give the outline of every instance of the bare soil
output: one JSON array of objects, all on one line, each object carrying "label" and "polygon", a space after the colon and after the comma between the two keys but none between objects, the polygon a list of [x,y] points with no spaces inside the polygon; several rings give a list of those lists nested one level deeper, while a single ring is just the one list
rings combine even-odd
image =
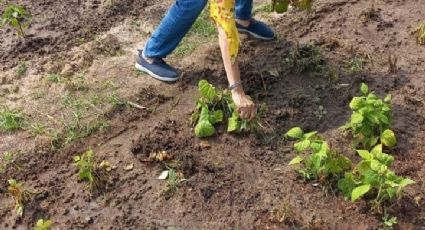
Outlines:
[{"label": "bare soil", "polygon": [[[350,141],[337,129],[346,122],[350,114],[348,103],[357,94],[360,83],[365,82],[382,97],[389,92],[393,97],[394,130],[398,138],[398,146],[388,151],[396,157],[394,169],[398,174],[411,178],[417,182],[406,190],[406,196],[387,209],[388,213],[398,217],[398,229],[425,229],[425,196],[424,141],[425,47],[418,45],[411,33],[420,20],[424,20],[425,4],[420,0],[379,1],[357,0],[318,0],[311,14],[292,11],[284,16],[263,16],[275,29],[279,37],[276,41],[264,43],[243,36],[240,63],[244,86],[256,102],[267,104],[267,112],[260,117],[268,130],[261,135],[251,134],[227,134],[224,126],[219,126],[217,135],[204,141],[195,137],[189,120],[197,93],[197,81],[206,79],[218,87],[225,88],[227,83],[216,44],[207,45],[184,59],[194,63],[184,65],[182,80],[172,85],[161,83],[151,84],[148,76],[140,76],[137,80],[147,82],[145,87],[134,89],[131,99],[148,108],[143,110],[121,106],[108,111],[109,127],[59,149],[43,148],[32,148],[20,154],[15,163],[20,167],[11,167],[0,175],[1,190],[0,229],[30,229],[39,218],[54,220],[54,229],[382,229],[381,216],[372,213],[368,204],[364,200],[354,203],[344,200],[342,195],[317,186],[314,181],[304,181],[287,164],[294,155],[291,142],[282,139],[282,134],[293,126],[300,126],[307,130],[318,130],[338,149],[355,161],[355,152],[349,148]],[[51,53],[67,50],[76,37],[87,38],[107,30],[125,18],[140,14],[146,7],[163,4],[156,1],[120,1],[117,7],[110,8],[97,1],[63,3],[58,1],[20,1],[35,14],[46,14],[50,19],[43,23],[36,21],[30,30],[29,42],[14,42],[12,31],[1,31],[1,66],[7,70],[24,58],[37,62],[45,58],[51,60]],[[87,191],[85,183],[79,182],[71,157],[86,151],[91,146],[99,160],[106,160],[118,167],[111,172],[104,190],[91,194]],[[320,47],[328,65],[336,69],[337,77],[313,73],[293,74],[283,62],[295,45],[309,43]],[[23,218],[17,218],[10,207],[12,202],[6,191],[8,178],[15,178],[39,193],[27,204]],[[175,192],[170,192],[165,181],[155,179],[170,165],[186,178]],[[352,74],[345,71],[346,60],[361,56],[366,61],[361,71]],[[156,151],[166,151],[173,159],[168,162],[154,162],[148,157]],[[389,71],[388,56],[397,58],[396,68]],[[126,63],[115,68],[131,69],[132,63]],[[157,22],[166,7],[162,7],[155,17]],[[2,141],[12,134],[5,133],[0,136]],[[8,146],[12,152],[13,147],[2,142],[0,146]],[[93,21],[93,14],[100,20]],[[132,60],[130,54],[126,60]]]}]

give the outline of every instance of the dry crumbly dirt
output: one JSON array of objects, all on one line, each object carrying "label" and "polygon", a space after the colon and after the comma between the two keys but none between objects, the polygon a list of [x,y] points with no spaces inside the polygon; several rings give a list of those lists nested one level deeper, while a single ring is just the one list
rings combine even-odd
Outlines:
[{"label": "dry crumbly dirt", "polygon": [[[243,36],[240,57],[240,65],[245,88],[255,101],[267,104],[267,112],[260,117],[269,130],[265,135],[225,133],[225,126],[219,126],[217,136],[207,139],[209,147],[202,140],[195,138],[189,120],[197,93],[197,81],[206,79],[218,87],[226,87],[226,80],[216,43],[207,45],[181,60],[170,60],[183,68],[182,80],[172,85],[156,82],[143,75],[135,75],[132,70],[134,47],[140,45],[138,39],[145,39],[148,32],[135,30],[131,25],[122,36],[109,29],[130,16],[156,24],[168,5],[157,1],[118,1],[123,8],[116,12],[106,7],[104,2],[94,1],[83,2],[84,8],[72,1],[67,5],[45,1],[22,1],[34,12],[43,12],[45,6],[52,7],[51,18],[59,20],[61,9],[81,10],[82,19],[88,26],[72,21],[66,21],[48,42],[39,46],[31,57],[19,48],[28,46],[11,42],[12,31],[3,32],[0,38],[8,40],[0,46],[1,67],[7,71],[23,58],[33,61],[29,76],[11,84],[41,75],[46,71],[45,63],[55,59],[56,55],[41,50],[53,50],[61,54],[70,48],[71,40],[81,36],[89,40],[94,34],[106,31],[118,38],[111,44],[127,42],[122,47],[124,54],[111,56],[101,52],[87,64],[88,88],[102,91],[95,87],[99,82],[117,79],[118,94],[148,108],[143,110],[121,106],[114,107],[106,113],[110,126],[87,137],[75,141],[60,149],[40,148],[26,132],[0,133],[0,151],[22,151],[15,163],[20,167],[11,167],[0,175],[1,190],[0,229],[30,229],[39,218],[54,220],[54,229],[381,229],[381,216],[372,214],[365,200],[354,203],[344,200],[341,194],[328,192],[310,182],[303,181],[287,164],[294,155],[291,142],[282,140],[281,134],[296,125],[308,130],[318,130],[332,143],[332,147],[343,150],[348,157],[356,159],[354,152],[349,148],[349,140],[342,136],[338,128],[345,123],[350,113],[348,106],[350,99],[357,94],[360,83],[365,82],[382,97],[388,93],[393,95],[394,130],[398,138],[398,146],[388,151],[396,157],[394,169],[398,174],[412,178],[417,182],[406,190],[406,196],[388,209],[389,214],[398,216],[398,229],[425,229],[425,190],[424,147],[425,47],[417,45],[411,33],[424,15],[425,5],[421,0],[379,1],[359,0],[318,0],[311,15],[293,11],[282,16],[263,16],[275,29],[280,38],[274,41],[263,43]],[[296,44],[313,43],[321,49],[329,65],[336,69],[339,75],[333,79],[315,74],[294,74],[282,63]],[[87,193],[85,183],[78,182],[77,173],[71,158],[89,148],[93,149],[99,161],[106,160],[118,167],[110,173],[105,189],[94,194]],[[6,192],[8,178],[15,178],[39,193],[25,207],[25,215],[19,219],[11,210],[11,199]],[[166,182],[156,179],[166,167],[166,162],[152,162],[148,157],[156,151],[166,151],[173,159],[169,164],[186,178],[175,192],[168,191]],[[343,66],[355,56],[365,58],[364,70],[354,74],[345,73]],[[4,103],[12,105],[32,101],[18,95],[14,102],[8,93],[3,99]],[[390,54],[397,57],[397,69],[392,73],[388,72]],[[36,21],[33,31],[48,31],[50,27]],[[83,16],[95,12],[103,22],[95,22]],[[89,50],[97,50],[98,45],[87,42]],[[155,16],[140,15],[139,11],[150,13]],[[79,45],[73,48],[73,52],[80,51]],[[58,108],[48,111],[57,115]],[[24,112],[28,113],[33,109],[30,105]],[[131,171],[124,169],[133,163]]]}]

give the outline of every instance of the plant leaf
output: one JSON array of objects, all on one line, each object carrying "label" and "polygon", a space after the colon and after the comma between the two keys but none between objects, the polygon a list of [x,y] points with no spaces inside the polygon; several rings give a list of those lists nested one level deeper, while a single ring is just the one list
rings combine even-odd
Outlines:
[{"label": "plant leaf", "polygon": [[297,156],[291,160],[288,165],[292,165],[301,163],[304,159],[304,158],[300,156]]},{"label": "plant leaf", "polygon": [[408,178],[403,178],[405,179],[401,180],[400,184],[399,182],[400,187],[404,187],[412,184],[415,184],[416,182]]},{"label": "plant leaf", "polygon": [[211,124],[209,120],[204,120],[206,119],[201,120],[201,118],[195,128],[195,135],[198,137],[207,137],[211,136],[215,133],[215,129],[213,125]]},{"label": "plant leaf", "polygon": [[299,142],[298,142],[294,144],[294,148],[297,152],[301,152],[305,150],[309,147],[311,142],[309,141],[311,140],[304,140]]},{"label": "plant leaf", "polygon": [[304,134],[303,130],[299,127],[295,127],[291,129],[284,135],[287,137],[293,138],[296,139],[301,139],[304,135]]},{"label": "plant leaf", "polygon": [[362,114],[356,112],[352,114],[351,117],[351,123],[356,124],[360,124],[362,122],[364,118]]},{"label": "plant leaf", "polygon": [[366,95],[367,94],[369,90],[367,85],[365,83],[361,83],[361,88],[360,88],[363,95]]},{"label": "plant leaf", "polygon": [[364,185],[359,186],[355,188],[354,188],[351,194],[351,199],[353,202],[355,201],[362,196],[367,193],[371,189],[371,185],[370,184],[366,184]]},{"label": "plant leaf", "polygon": [[205,80],[200,80],[198,84],[199,91],[202,97],[206,99],[207,101],[211,103],[217,95],[217,93],[214,87]]},{"label": "plant leaf", "polygon": [[240,130],[241,124],[239,116],[235,110],[232,114],[232,116],[228,118],[228,123],[227,132],[232,132]]},{"label": "plant leaf", "polygon": [[393,131],[389,129],[387,129],[382,133],[380,138],[383,145],[387,146],[388,147],[392,147],[396,145],[397,143],[395,135]]}]

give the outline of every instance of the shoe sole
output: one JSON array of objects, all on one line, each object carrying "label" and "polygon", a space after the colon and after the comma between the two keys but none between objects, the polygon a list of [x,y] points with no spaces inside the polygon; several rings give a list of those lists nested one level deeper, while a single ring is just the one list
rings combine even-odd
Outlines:
[{"label": "shoe sole", "polygon": [[276,37],[275,36],[271,38],[261,36],[250,31],[246,29],[240,28],[238,28],[238,31],[241,32],[245,32],[249,34],[255,38],[268,41],[272,40]]},{"label": "shoe sole", "polygon": [[137,63],[135,64],[135,68],[141,71],[146,73],[152,77],[158,80],[164,81],[167,82],[174,82],[180,79],[178,78],[180,77],[174,78],[176,79],[170,78],[165,78],[155,74],[149,70]]}]

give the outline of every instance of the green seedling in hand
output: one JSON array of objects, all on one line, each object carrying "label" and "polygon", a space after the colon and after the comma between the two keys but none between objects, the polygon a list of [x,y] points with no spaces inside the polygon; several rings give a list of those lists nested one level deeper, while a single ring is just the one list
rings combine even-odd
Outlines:
[{"label": "green seedling in hand", "polygon": [[289,165],[300,165],[300,169],[297,170],[304,178],[309,180],[314,179],[323,182],[332,178],[338,178],[351,168],[351,161],[347,158],[336,151],[330,149],[329,144],[314,132],[304,133],[302,129],[297,127],[291,129],[285,134],[285,138],[295,139],[294,149],[298,154],[295,158],[290,161]]},{"label": "green seedling in hand", "polygon": [[377,97],[373,92],[369,92],[368,86],[362,82],[361,89],[362,96],[353,98],[349,105],[352,110],[353,111],[349,122],[345,125],[342,128],[352,134],[354,138],[354,145],[358,147],[359,143],[364,149],[369,149],[376,145],[379,141],[386,146],[391,147],[396,145],[396,138],[394,132],[389,129],[391,125],[391,96],[389,95],[383,100]]},{"label": "green seedling in hand", "polygon": [[14,200],[15,204],[14,209],[16,213],[19,217],[22,217],[24,212],[24,205],[29,201],[32,196],[36,194],[37,193],[28,190],[24,187],[22,183],[20,183],[14,179],[9,179],[11,180],[8,180],[9,185],[8,188],[8,192],[12,197]]},{"label": "green seedling in hand", "polygon": [[255,120],[251,121],[242,120],[237,112],[236,107],[232,99],[231,94],[228,90],[218,90],[212,85],[205,80],[201,80],[198,85],[200,96],[196,104],[196,109],[191,118],[192,123],[196,123],[195,130],[195,135],[198,137],[208,137],[214,135],[216,131],[214,125],[221,122],[227,117],[228,123],[227,132],[239,132],[252,129],[259,123]]},{"label": "green seedling in hand", "polygon": [[18,36],[26,37],[25,36],[24,30],[28,28],[31,17],[31,15],[26,11],[24,7],[12,4],[7,6],[2,15],[2,19],[0,23],[0,28],[5,26],[8,25],[14,29],[16,30]]},{"label": "green seedling in hand", "polygon": [[396,198],[400,198],[405,187],[416,182],[408,178],[404,178],[396,175],[390,168],[394,160],[394,157],[382,152],[382,145],[380,144],[373,148],[370,152],[366,150],[356,150],[362,159],[357,165],[352,172],[346,173],[344,178],[338,181],[338,186],[346,198],[350,198],[353,202],[367,194],[371,194],[374,195],[373,206],[376,210],[380,212],[382,202],[386,201],[390,201]]}]

